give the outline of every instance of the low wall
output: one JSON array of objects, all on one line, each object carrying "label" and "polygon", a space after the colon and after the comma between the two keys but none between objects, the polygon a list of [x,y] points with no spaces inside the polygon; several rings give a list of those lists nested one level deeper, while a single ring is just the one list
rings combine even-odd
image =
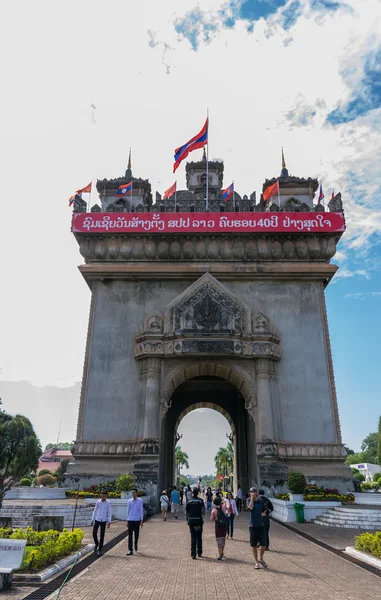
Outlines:
[{"label": "low wall", "polygon": [[[126,520],[127,508],[128,499],[121,499],[109,498],[112,508],[112,517],[118,520]],[[86,498],[85,500],[86,504],[90,505],[94,505],[98,499],[95,498]],[[144,504],[148,503],[150,499],[150,496],[144,496],[140,498]]]},{"label": "low wall", "polygon": [[5,500],[54,500],[58,499],[59,500],[67,498],[65,494],[66,489],[62,488],[36,487],[15,487],[8,491],[5,495]]},{"label": "low wall", "polygon": [[[336,502],[332,501],[322,502],[304,501],[300,503],[304,505],[304,515],[306,521],[310,521],[328,511],[329,509],[341,506],[341,502]],[[275,499],[270,498],[274,508],[273,517],[283,522],[296,522],[296,516],[294,506],[294,502]]]},{"label": "low wall", "polygon": [[365,492],[361,493],[354,493],[355,499],[355,503],[357,504],[374,506],[379,505],[381,506],[381,493],[377,492]]}]

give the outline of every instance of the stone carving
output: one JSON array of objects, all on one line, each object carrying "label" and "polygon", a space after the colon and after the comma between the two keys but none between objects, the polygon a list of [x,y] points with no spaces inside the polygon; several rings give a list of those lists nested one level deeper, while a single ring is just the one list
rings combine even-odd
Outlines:
[{"label": "stone carving", "polygon": [[[277,234],[277,236],[240,236],[226,234],[222,236],[210,235],[198,236],[194,235],[173,237],[169,234],[168,236],[145,236],[129,235],[127,240],[125,236],[114,235],[112,241],[107,234],[98,236],[83,234],[75,234],[80,243],[80,251],[86,262],[105,262],[148,261],[159,262],[174,259],[179,262],[184,261],[208,262],[213,261],[235,262],[240,260],[252,263],[260,261],[272,262],[285,261],[329,262],[336,252],[336,245],[342,234],[321,234],[314,236],[310,235],[297,235]],[[97,244],[101,240],[103,251],[101,257],[97,252]]]},{"label": "stone carving", "polygon": [[258,442],[257,443],[257,456],[260,457],[271,457],[278,456],[279,452],[278,451],[278,444],[272,440],[262,440]]},{"label": "stone carving", "polygon": [[178,333],[197,332],[220,334],[240,334],[246,327],[244,320],[244,313],[248,314],[248,309],[224,286],[210,274],[206,273],[186,290],[177,298],[169,304],[166,315],[168,323],[168,330]]},{"label": "stone carving", "polygon": [[97,204],[96,204],[91,207],[91,212],[100,212],[102,211],[101,207]]},{"label": "stone carving", "polygon": [[82,213],[86,212],[87,208],[87,203],[77,194],[76,193],[75,197],[73,209],[73,212],[78,213]]},{"label": "stone carving", "polygon": [[144,327],[145,331],[153,333],[161,333],[163,330],[164,317],[159,312],[155,311],[152,316],[149,317],[145,319],[145,322]]},{"label": "stone carving", "polygon": [[160,441],[155,439],[148,438],[141,440],[122,441],[117,440],[113,441],[86,441],[78,440],[75,444],[75,451],[76,455],[88,456],[95,455],[113,455],[117,456],[123,455],[135,457],[144,454],[158,454],[159,452]]},{"label": "stone carving", "polygon": [[279,457],[286,458],[302,458],[314,460],[320,458],[336,460],[339,458],[345,458],[346,453],[344,446],[340,443],[335,444],[315,443],[311,444],[307,443],[291,442],[277,442]]},{"label": "stone carving", "polygon": [[252,321],[252,327],[253,333],[268,333],[271,331],[269,318],[264,315],[263,313],[259,312],[258,312],[253,316]]},{"label": "stone carving", "polygon": [[270,212],[279,212],[280,210],[279,205],[274,202],[274,203],[271,204],[270,209],[269,207]]},{"label": "stone carving", "polygon": [[331,212],[342,212],[343,208],[342,203],[341,194],[339,191],[339,193],[335,195],[333,199],[332,198],[328,204],[328,206]]},{"label": "stone carving", "polygon": [[293,197],[289,197],[286,202],[283,203],[281,210],[284,212],[299,212],[301,209],[301,202],[297,199]]},{"label": "stone carving", "polygon": [[300,208],[300,212],[311,212],[311,209],[309,205],[305,203],[301,203]]},{"label": "stone carving", "polygon": [[157,191],[155,196],[156,200],[156,203],[160,203],[162,199],[162,197],[160,193],[158,192]]},{"label": "stone carving", "polygon": [[325,208],[322,203],[318,202],[320,203],[317,203],[314,207],[314,211],[317,212],[325,212]]}]

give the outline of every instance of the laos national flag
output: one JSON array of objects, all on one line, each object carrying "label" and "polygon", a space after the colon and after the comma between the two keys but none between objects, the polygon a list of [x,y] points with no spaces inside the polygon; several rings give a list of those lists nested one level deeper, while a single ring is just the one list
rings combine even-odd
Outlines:
[{"label": "laos national flag", "polygon": [[174,173],[178,167],[183,160],[194,150],[199,149],[205,146],[208,142],[208,117],[201,131],[194,137],[185,144],[175,150],[174,159],[175,161],[173,169]]},{"label": "laos national flag", "polygon": [[321,181],[320,186],[319,195],[318,199],[318,203],[321,203],[322,201],[325,197],[324,192],[323,194],[322,183]]},{"label": "laos national flag", "polygon": [[132,182],[130,182],[130,183],[122,185],[119,187],[116,193],[116,197],[122,197],[129,193],[130,192],[132,192]]},{"label": "laos national flag", "polygon": [[231,197],[234,193],[234,181],[229,187],[222,191],[222,194],[225,202],[227,202]]}]

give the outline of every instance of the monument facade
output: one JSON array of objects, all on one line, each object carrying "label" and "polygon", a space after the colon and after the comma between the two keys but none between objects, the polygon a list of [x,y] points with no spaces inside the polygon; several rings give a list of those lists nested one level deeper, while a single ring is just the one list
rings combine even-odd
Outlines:
[{"label": "monument facade", "polygon": [[[209,212],[205,212],[206,158],[186,164],[187,188],[164,202],[159,193],[153,202],[149,181],[133,177],[130,164],[123,178],[97,181],[100,202],[87,213],[85,203],[77,196],[71,226],[85,263],[78,267],[92,293],[75,450],[75,464],[70,467],[69,478],[80,477],[83,483],[95,483],[130,471],[137,476],[138,484],[152,494],[174,483],[174,452],[178,424],[189,411],[204,406],[221,412],[231,424],[235,454],[235,480],[247,490],[253,483],[281,489],[289,470],[302,471],[309,480],[345,491],[351,486],[351,472],[344,464],[346,454],[342,443],[329,337],[324,290],[339,267],[330,263],[345,227],[340,193],[329,202],[329,211],[314,200],[318,185],[317,179],[292,177],[284,166],[278,179],[280,192],[266,204],[262,198],[237,194],[225,204],[222,196],[223,162],[208,162]],[[119,186],[133,181],[131,196],[120,200],[114,196]],[[263,191],[276,182],[275,178],[264,183]]]}]

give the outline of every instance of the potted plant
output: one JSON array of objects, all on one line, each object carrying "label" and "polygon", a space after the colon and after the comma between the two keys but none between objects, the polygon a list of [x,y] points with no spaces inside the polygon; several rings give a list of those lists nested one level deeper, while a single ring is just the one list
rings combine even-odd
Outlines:
[{"label": "potted plant", "polygon": [[118,491],[121,493],[121,498],[131,498],[131,494],[130,490],[134,487],[136,481],[136,477],[131,474],[120,475],[116,482]]},{"label": "potted plant", "polygon": [[290,491],[290,500],[294,502],[303,502],[303,496],[306,486],[306,480],[305,476],[301,473],[297,472],[289,472],[287,480],[287,484]]}]

